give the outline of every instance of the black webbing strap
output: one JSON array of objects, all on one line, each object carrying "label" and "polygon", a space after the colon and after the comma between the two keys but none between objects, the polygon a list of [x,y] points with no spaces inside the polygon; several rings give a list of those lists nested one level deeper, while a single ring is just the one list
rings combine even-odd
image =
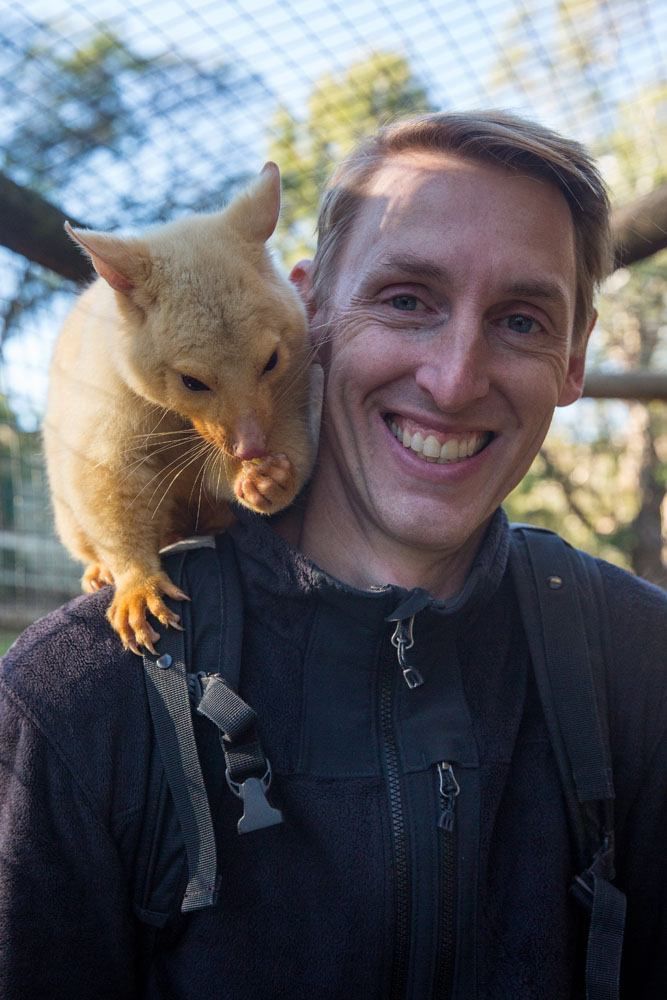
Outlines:
[{"label": "black webbing strap", "polygon": [[[586,1000],[618,1000],[626,898],[610,881],[614,878],[613,785],[607,733],[600,717],[592,662],[601,660],[601,629],[604,619],[604,597],[596,565],[575,552],[555,534],[526,526],[513,526],[510,563],[533,664],[537,687],[561,776],[567,806],[581,864],[586,868],[575,880],[572,892],[591,912],[586,963]],[[584,583],[591,604],[587,608],[588,630],[577,590],[577,580]]]},{"label": "black webbing strap", "polygon": [[586,963],[586,1000],[615,1000],[619,997],[622,950],[626,911],[626,896],[606,878],[594,877],[592,905]]},{"label": "black webbing strap", "polygon": [[523,536],[532,569],[534,592],[539,605],[545,655],[537,657],[538,685],[542,686],[558,721],[560,732],[565,743],[579,802],[613,799],[614,793],[608,752],[601,728],[592,673],[588,666],[590,657],[585,623],[577,592],[577,573],[565,543],[554,533],[525,530]]},{"label": "black webbing strap", "polygon": [[186,852],[188,868],[188,883],[181,906],[182,913],[212,905],[216,902],[218,886],[216,844],[208,799],[196,747],[188,689],[183,632],[172,628],[161,629],[159,657],[146,653],[143,657],[148,698],[155,736],[180,825]]},{"label": "black webbing strap", "polygon": [[217,551],[221,609],[219,669],[229,687],[235,691],[239,690],[244,616],[242,586],[238,563],[233,544],[229,535],[226,533],[215,538],[215,546]]},{"label": "black webbing strap", "polygon": [[226,764],[226,776],[230,789],[243,801],[244,811],[237,825],[238,833],[244,833],[281,823],[283,819],[282,812],[270,805],[267,796],[272,777],[270,765],[262,749],[256,727],[257,718],[255,712],[230,688],[220,675],[211,675],[204,679],[204,691],[198,706],[197,711],[215,724],[218,729]]},{"label": "black webbing strap", "polygon": [[272,778],[270,763],[263,753],[256,726],[257,718],[255,712],[235,693],[239,690],[243,631],[243,591],[235,550],[228,533],[216,537],[215,542],[219,557],[221,597],[221,603],[224,613],[224,626],[221,630],[220,673],[211,673],[201,679],[203,689],[196,704],[197,711],[215,724],[218,729],[226,766],[226,778],[231,791],[243,801],[244,811],[236,827],[241,834],[280,823],[284,820],[281,811],[272,807],[267,798]]}]

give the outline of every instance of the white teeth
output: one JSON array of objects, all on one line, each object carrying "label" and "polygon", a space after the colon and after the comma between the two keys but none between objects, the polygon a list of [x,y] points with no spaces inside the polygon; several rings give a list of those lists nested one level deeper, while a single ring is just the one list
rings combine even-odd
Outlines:
[{"label": "white teeth", "polygon": [[411,436],[410,447],[413,451],[420,453],[423,451],[424,439],[422,435],[418,432]]},{"label": "white teeth", "polygon": [[441,457],[441,447],[438,441],[432,434],[426,437],[423,443],[422,452],[425,457],[435,459]]},{"label": "white teeth", "polygon": [[425,460],[432,463],[444,464],[475,455],[482,448],[488,436],[476,433],[460,438],[451,438],[441,445],[435,436],[430,434],[425,437],[421,432],[410,433],[407,428],[401,429],[397,423],[393,420],[387,424],[396,438],[405,448],[409,448],[418,454],[422,455]]},{"label": "white teeth", "polygon": [[459,458],[459,441],[452,439],[450,439],[442,446],[440,456],[444,461],[451,461]]}]

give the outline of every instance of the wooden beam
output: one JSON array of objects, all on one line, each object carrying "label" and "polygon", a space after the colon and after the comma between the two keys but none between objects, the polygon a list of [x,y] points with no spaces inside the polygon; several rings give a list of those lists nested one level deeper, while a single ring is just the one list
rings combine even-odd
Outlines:
[{"label": "wooden beam", "polygon": [[[93,273],[89,260],[64,236],[63,225],[66,217],[61,210],[35,192],[17,184],[5,175],[0,173],[0,244],[72,280],[80,282],[89,280]],[[615,210],[612,215],[615,267],[626,266],[646,258],[667,247],[667,181],[647,194]],[[73,225],[86,228],[80,221],[69,218]]]},{"label": "wooden beam", "polygon": [[599,398],[612,398],[642,401],[660,400],[667,401],[667,372],[644,370],[637,370],[620,373],[611,373],[591,371],[586,375],[583,393],[584,397]]},{"label": "wooden beam", "polygon": [[616,268],[626,266],[651,256],[661,250],[667,248],[667,181],[648,193],[613,211],[612,216],[612,228],[614,239],[614,262]]}]

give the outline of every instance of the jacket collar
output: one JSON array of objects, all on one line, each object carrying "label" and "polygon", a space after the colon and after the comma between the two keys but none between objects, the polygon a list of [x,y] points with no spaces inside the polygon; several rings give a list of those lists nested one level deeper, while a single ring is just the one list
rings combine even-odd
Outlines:
[{"label": "jacket collar", "polygon": [[506,571],[509,548],[509,525],[504,511],[499,508],[491,520],[463,586],[457,594],[446,600],[439,600],[420,588],[409,590],[393,585],[363,590],[351,586],[327,574],[275,532],[266,518],[239,507],[237,514],[237,523],[230,529],[243,565],[246,584],[257,598],[264,592],[274,602],[276,597],[301,599],[311,595],[333,604],[361,624],[370,625],[377,621],[393,621],[410,617],[427,609],[438,616],[451,619],[453,624],[467,627],[494,595]]}]

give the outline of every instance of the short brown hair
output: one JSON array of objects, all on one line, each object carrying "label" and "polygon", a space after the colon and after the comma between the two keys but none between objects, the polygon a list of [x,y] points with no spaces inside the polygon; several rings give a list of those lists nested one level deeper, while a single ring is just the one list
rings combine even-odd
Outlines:
[{"label": "short brown hair", "polygon": [[604,183],[590,155],[583,146],[544,127],[504,111],[482,111],[466,113],[442,112],[422,115],[385,126],[359,144],[335,171],[324,193],[318,220],[318,243],[312,270],[313,299],[317,307],[325,306],[332,288],[337,260],[361,205],[367,183],[390,155],[414,149],[445,152],[492,164],[550,181],[563,193],[570,207],[575,237],[577,285],[573,336],[583,335],[593,315],[593,296],[596,288],[611,269],[610,205]]}]

